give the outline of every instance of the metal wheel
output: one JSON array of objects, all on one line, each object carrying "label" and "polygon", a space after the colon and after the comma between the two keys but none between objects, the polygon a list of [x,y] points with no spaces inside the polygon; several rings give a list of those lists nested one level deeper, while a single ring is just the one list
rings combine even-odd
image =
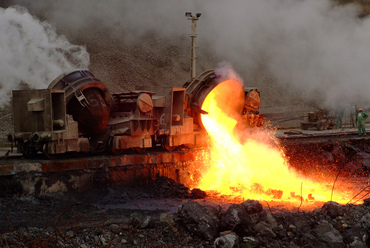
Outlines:
[{"label": "metal wheel", "polygon": [[166,139],[164,136],[161,140],[161,143],[162,147],[168,151],[173,151],[175,148],[175,146],[171,146],[167,144]]},{"label": "metal wheel", "polygon": [[110,150],[109,150],[111,154],[116,155],[118,155],[122,153],[124,151],[121,149],[116,149],[110,148]]},{"label": "metal wheel", "polygon": [[175,146],[171,146],[164,144],[162,144],[162,147],[168,151],[173,151],[175,148]]},{"label": "metal wheel", "polygon": [[134,150],[138,153],[144,153],[146,149],[147,148],[135,147]]},{"label": "metal wheel", "polygon": [[57,155],[55,154],[50,154],[48,150],[49,145],[50,145],[49,143],[45,143],[43,146],[43,154],[46,159],[52,159],[56,158]]},{"label": "metal wheel", "polygon": [[186,144],[185,147],[190,150],[194,149],[195,148],[195,144]]},{"label": "metal wheel", "polygon": [[112,143],[113,137],[109,139],[108,145],[108,149],[110,153],[114,155],[118,155],[122,153],[123,151],[123,149],[113,149],[112,146],[113,146]]}]

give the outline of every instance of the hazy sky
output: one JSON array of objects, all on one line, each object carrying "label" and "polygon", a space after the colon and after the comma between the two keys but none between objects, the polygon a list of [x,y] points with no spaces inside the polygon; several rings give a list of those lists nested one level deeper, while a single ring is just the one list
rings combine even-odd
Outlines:
[{"label": "hazy sky", "polygon": [[[184,17],[186,11],[202,13],[198,25],[198,47],[206,46],[214,49],[218,56],[235,65],[242,65],[247,70],[263,63],[278,83],[298,87],[308,92],[321,91],[326,93],[326,104],[350,103],[367,100],[370,75],[369,67],[370,63],[370,23],[368,18],[359,19],[360,7],[353,5],[337,6],[328,0],[192,0],[117,0],[95,1],[71,0],[14,1],[26,4],[30,10],[42,12],[49,22],[62,24],[77,33],[88,24],[108,30],[126,42],[140,42],[140,35],[154,31],[165,36],[189,34],[191,22]],[[49,43],[47,48],[57,41],[41,35],[34,35],[44,41],[35,40],[37,44]],[[47,74],[49,70],[59,64],[47,63],[49,68],[44,68],[43,74]],[[0,11],[1,23],[4,23],[6,12]],[[79,47],[79,56],[86,57],[83,48]],[[28,58],[40,56],[39,52],[34,54],[27,54]],[[68,42],[64,40],[65,44],[63,49],[68,49]],[[31,29],[39,30],[36,24]],[[34,40],[27,40],[31,46]],[[22,18],[32,18],[22,14]]]}]

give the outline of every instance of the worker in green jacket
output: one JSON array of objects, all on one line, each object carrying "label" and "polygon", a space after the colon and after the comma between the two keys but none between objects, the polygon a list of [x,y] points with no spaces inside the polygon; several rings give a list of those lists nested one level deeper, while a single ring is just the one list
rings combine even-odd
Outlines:
[{"label": "worker in green jacket", "polygon": [[366,135],[365,122],[369,115],[367,113],[363,112],[363,110],[364,109],[360,108],[357,113],[356,116],[358,130],[358,134],[359,136],[364,135]]}]

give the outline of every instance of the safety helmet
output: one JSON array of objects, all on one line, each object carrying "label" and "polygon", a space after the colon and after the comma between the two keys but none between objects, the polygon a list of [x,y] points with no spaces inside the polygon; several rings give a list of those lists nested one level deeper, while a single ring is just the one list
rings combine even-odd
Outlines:
[{"label": "safety helmet", "polygon": [[363,111],[363,109],[361,108],[359,108],[359,111]]}]

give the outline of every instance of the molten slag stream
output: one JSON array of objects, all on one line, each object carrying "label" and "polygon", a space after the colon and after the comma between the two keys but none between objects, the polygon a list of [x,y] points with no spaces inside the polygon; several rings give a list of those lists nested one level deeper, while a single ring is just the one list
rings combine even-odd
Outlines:
[{"label": "molten slag stream", "polygon": [[342,204],[347,203],[353,195],[351,192],[339,192],[339,189],[334,191],[333,198],[331,200],[332,190],[332,183],[315,181],[305,177],[297,172],[293,168],[289,168],[282,152],[275,146],[271,145],[271,140],[266,133],[264,139],[256,138],[252,135],[249,137],[244,137],[245,141],[241,143],[240,138],[240,134],[235,134],[235,126],[237,121],[223,112],[219,106],[224,106],[228,102],[220,102],[220,94],[225,94],[224,90],[219,90],[217,85],[207,96],[201,108],[209,113],[206,115],[202,115],[202,122],[209,134],[212,140],[210,162],[200,181],[198,187],[204,190],[213,190],[225,195],[239,196],[248,199],[266,200],[297,201],[301,201],[301,194],[304,200],[319,201],[328,201],[332,200]]}]

